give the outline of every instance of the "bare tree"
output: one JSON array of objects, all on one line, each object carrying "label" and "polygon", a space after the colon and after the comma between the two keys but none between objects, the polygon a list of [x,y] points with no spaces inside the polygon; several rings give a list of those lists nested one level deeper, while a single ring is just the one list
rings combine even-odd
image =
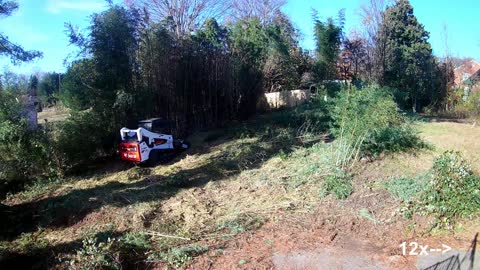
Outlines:
[{"label": "bare tree", "polygon": [[131,7],[133,6],[147,11],[153,20],[158,21],[166,19],[171,19],[177,36],[179,38],[186,36],[200,27],[207,18],[217,18],[222,16],[229,6],[228,1],[208,0],[125,0],[126,4]]},{"label": "bare tree", "polygon": [[367,59],[366,67],[369,79],[375,75],[380,82],[383,81],[381,77],[384,72],[385,66],[385,60],[386,46],[378,37],[380,25],[383,23],[383,13],[387,7],[393,1],[389,0],[367,0],[367,3],[361,5],[357,13],[361,19],[363,26],[363,38],[366,42],[366,61]]},{"label": "bare tree", "polygon": [[360,17],[365,30],[364,30],[369,42],[375,42],[376,37],[380,26],[383,20],[383,13],[388,5],[391,3],[391,0],[368,0],[367,4],[362,4],[359,9],[358,14]]},{"label": "bare tree", "polygon": [[358,79],[360,71],[362,71],[365,64],[366,52],[365,45],[365,41],[357,37],[353,37],[351,38],[347,38],[343,41],[342,50],[340,54],[338,64],[337,62],[337,67],[341,76],[342,80]]},{"label": "bare tree", "polygon": [[445,54],[443,60],[439,64],[439,69],[441,73],[442,84],[439,90],[445,106],[444,109],[447,111],[453,108],[452,99],[451,97],[455,94],[451,91],[455,89],[455,71],[454,60],[451,54],[449,46],[448,26],[445,21],[442,24],[442,37],[444,45]]},{"label": "bare tree", "polygon": [[275,17],[277,13],[281,11],[280,8],[286,4],[286,0],[234,0],[232,4],[231,10],[233,18],[238,19],[252,18],[256,18],[260,20],[264,24],[270,23]]}]

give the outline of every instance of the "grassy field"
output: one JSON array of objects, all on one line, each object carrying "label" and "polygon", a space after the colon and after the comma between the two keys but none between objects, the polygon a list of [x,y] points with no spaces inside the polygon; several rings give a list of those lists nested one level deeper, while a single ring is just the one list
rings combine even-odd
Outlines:
[{"label": "grassy field", "polygon": [[51,108],[44,108],[42,112],[39,112],[37,116],[38,121],[39,125],[45,123],[45,121],[52,122],[56,122],[65,120],[69,115],[69,110],[61,107],[53,107]]},{"label": "grassy field", "polygon": [[[398,252],[398,241],[425,235],[431,243],[442,239],[458,246],[464,245],[480,223],[478,217],[460,221],[459,231],[436,234],[428,233],[429,217],[417,216],[409,219],[399,214],[403,203],[389,191],[386,182],[395,177],[416,177],[428,171],[435,156],[446,150],[452,149],[461,151],[479,173],[480,128],[467,123],[424,121],[416,122],[422,136],[433,148],[413,153],[384,155],[374,161],[362,160],[352,165],[353,193],[345,200],[338,200],[322,191],[322,184],[329,173],[327,164],[338,157],[324,131],[321,112],[315,120],[305,124],[301,112],[292,113],[287,111],[260,116],[247,122],[234,124],[229,128],[194,134],[190,139],[193,147],[188,151],[154,168],[135,167],[118,161],[108,161],[102,170],[87,172],[83,175],[47,183],[38,183],[19,193],[8,196],[3,202],[10,216],[11,223],[4,226],[9,236],[0,242],[1,263],[5,266],[34,265],[40,269],[48,267],[61,269],[69,267],[76,269],[95,263],[126,269],[130,267],[155,269],[189,267],[193,269],[211,267],[228,269],[279,267],[273,258],[280,253],[314,249],[319,243],[337,248],[348,241],[375,241],[381,250],[378,261],[390,267],[412,268],[416,262],[409,259],[392,262],[388,260]],[[299,240],[281,242],[288,237]],[[358,249],[364,250],[359,243]]]}]

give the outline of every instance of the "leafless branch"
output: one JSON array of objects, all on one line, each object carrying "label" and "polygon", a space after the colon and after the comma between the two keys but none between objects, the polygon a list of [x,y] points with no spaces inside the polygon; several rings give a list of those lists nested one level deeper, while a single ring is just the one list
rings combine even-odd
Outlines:
[{"label": "leafless branch", "polygon": [[150,14],[152,19],[157,22],[166,19],[170,19],[173,21],[174,27],[177,37],[181,38],[189,34],[199,28],[206,19],[211,18],[220,19],[228,8],[230,6],[228,1],[208,0],[125,0],[127,5],[136,7],[145,10]]},{"label": "leafless branch", "polygon": [[255,18],[259,19],[263,23],[267,23],[271,22],[277,13],[280,12],[281,7],[286,4],[286,0],[236,0],[232,2],[231,16],[236,19]]}]

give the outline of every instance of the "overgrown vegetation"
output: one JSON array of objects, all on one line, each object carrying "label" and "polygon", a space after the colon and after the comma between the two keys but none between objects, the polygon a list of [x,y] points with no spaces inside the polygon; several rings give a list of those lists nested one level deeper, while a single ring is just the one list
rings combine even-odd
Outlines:
[{"label": "overgrown vegetation", "polygon": [[453,100],[451,105],[454,109],[445,113],[449,114],[453,114],[454,117],[465,118],[469,118],[478,119],[480,116],[480,91],[473,92],[469,91],[464,88],[459,88],[449,96]]},{"label": "overgrown vegetation", "polygon": [[[208,250],[208,246],[205,246],[194,244],[187,245],[178,247],[174,247],[165,252],[162,252],[157,255],[159,259],[165,262],[169,266],[178,269],[182,267],[186,264],[191,261],[193,257],[200,255]],[[151,256],[149,259],[151,260],[155,258],[155,256]]]},{"label": "overgrown vegetation", "polygon": [[449,227],[453,226],[458,218],[465,217],[470,217],[479,211],[480,201],[480,177],[473,172],[471,167],[459,152],[450,151],[446,151],[434,160],[433,166],[429,172],[415,177],[401,177],[393,178],[385,182],[385,187],[393,196],[398,198],[405,202],[407,216],[411,216],[414,210],[434,215],[434,227]]},{"label": "overgrown vegetation", "polygon": [[472,172],[471,167],[459,152],[447,151],[437,158],[434,162],[432,170],[432,177],[426,190],[421,200],[425,210],[430,213],[434,214],[438,221],[440,226],[445,225],[451,225],[457,217],[469,217],[479,210],[480,202],[480,177]]},{"label": "overgrown vegetation", "polygon": [[55,164],[50,151],[52,146],[49,139],[45,134],[43,130],[34,130],[28,122],[23,116],[23,109],[13,94],[6,92],[0,92],[0,149],[3,153],[0,157],[0,181],[2,185],[20,186],[32,179],[39,178],[47,178],[56,176]]},{"label": "overgrown vegetation", "polygon": [[[222,15],[211,10],[223,5],[192,3],[199,11],[189,15],[190,8],[183,13],[169,12],[168,5],[154,9],[158,2],[142,1],[134,4],[112,5],[105,11],[92,16],[90,26],[85,33],[68,23],[67,30],[71,43],[77,46],[79,54],[69,65],[65,74],[50,73],[40,77],[32,76],[29,83],[23,83],[9,75],[3,76],[3,88],[8,91],[41,96],[40,100],[46,106],[54,106],[58,99],[71,110],[71,116],[63,123],[45,128],[43,141],[48,141],[49,168],[32,176],[47,174],[54,170],[59,176],[78,166],[114,152],[119,128],[132,125],[137,119],[160,116],[175,121],[175,135],[186,135],[193,129],[220,127],[233,120],[243,120],[255,114],[264,92],[292,89],[302,83],[312,84],[314,76],[318,85],[327,85],[325,93],[333,97],[339,91],[335,79],[351,80],[355,85],[364,86],[359,80],[389,85],[404,98],[395,99],[402,108],[408,102],[416,104],[420,100],[418,107],[440,103],[442,96],[431,95],[432,87],[437,89],[436,85],[423,82],[438,75],[434,72],[436,63],[433,59],[429,45],[425,38],[428,34],[418,22],[408,1],[400,1],[384,11],[385,21],[379,21],[378,42],[387,42],[383,53],[377,52],[368,58],[362,39],[347,39],[343,31],[345,15],[341,10],[336,21],[332,18],[322,21],[314,14],[315,35],[317,43],[315,55],[305,51],[298,44],[299,34],[287,16],[280,11],[281,5],[272,4],[274,10],[252,17],[242,11],[241,5],[235,5],[234,13],[246,15],[224,25],[214,18],[209,18],[208,14]],[[396,107],[384,91],[376,91],[374,87],[367,87],[361,91],[341,91],[335,108],[345,108],[340,117],[337,109],[327,115],[337,116],[335,134],[355,132],[353,141],[361,142],[361,151],[374,156],[385,151],[399,151],[419,147],[415,133],[394,111]],[[400,53],[414,47],[421,47],[421,63],[413,63],[408,56]],[[288,121],[305,121],[299,133],[316,128],[319,119],[304,119],[288,119]],[[365,115],[351,119],[351,126],[342,127],[338,118],[355,116],[355,109],[361,109]],[[380,60],[383,54],[387,69],[378,70],[378,76],[372,76],[371,66]],[[376,112],[362,106],[347,108],[351,98],[355,102],[369,101],[366,107],[384,106]],[[370,124],[383,121],[381,125],[370,131],[368,123],[358,124],[369,119],[371,115],[378,118],[370,120]],[[402,30],[395,36],[386,31],[394,26]],[[408,23],[398,19],[404,15],[411,19]],[[403,46],[398,45],[400,38],[408,41]],[[408,67],[409,74],[402,71],[400,65]],[[189,26],[174,23],[191,21]],[[171,18],[161,16],[176,13]],[[381,110],[386,115],[376,117]],[[8,6],[13,11],[19,6]],[[271,6],[265,2],[260,6]]]},{"label": "overgrown vegetation", "polygon": [[375,86],[359,89],[345,89],[341,91],[333,104],[332,109],[333,127],[332,132],[336,137],[351,141],[353,145],[358,144],[363,155],[377,156],[384,152],[397,152],[421,148],[425,146],[418,136],[415,130],[405,117],[401,114],[388,89]]}]

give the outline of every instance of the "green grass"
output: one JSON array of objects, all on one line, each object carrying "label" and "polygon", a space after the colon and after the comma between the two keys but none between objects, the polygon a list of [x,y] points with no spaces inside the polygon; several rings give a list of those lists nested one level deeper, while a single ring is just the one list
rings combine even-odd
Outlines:
[{"label": "green grass", "polygon": [[370,220],[371,221],[375,223],[375,224],[378,223],[378,220],[376,219],[371,211],[365,208],[361,208],[358,213],[359,217]]},{"label": "green grass", "polygon": [[404,176],[396,177],[391,178],[385,182],[384,181],[384,186],[394,197],[406,202],[410,201],[415,198],[415,196],[425,190],[427,183],[428,185],[429,174],[426,174],[413,177],[408,177]]}]

